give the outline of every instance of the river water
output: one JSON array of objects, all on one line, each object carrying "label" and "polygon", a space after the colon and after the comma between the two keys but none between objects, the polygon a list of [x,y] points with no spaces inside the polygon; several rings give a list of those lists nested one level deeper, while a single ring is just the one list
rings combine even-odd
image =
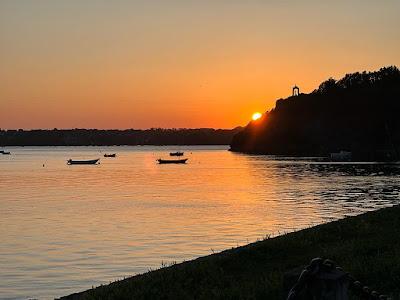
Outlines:
[{"label": "river water", "polygon": [[[268,235],[276,235],[399,203],[400,187],[400,165],[357,163],[325,163],[313,159],[281,158],[266,156],[252,156],[228,152],[226,146],[162,147],[14,147],[7,148],[13,155],[0,155],[0,299],[49,299],[82,290],[174,262],[180,262],[261,239]],[[168,157],[168,152],[182,150],[189,161],[186,165],[158,165],[155,159]],[[101,157],[101,164],[92,166],[67,166],[66,159],[87,159]],[[117,158],[103,158],[103,153],[117,153]]]}]

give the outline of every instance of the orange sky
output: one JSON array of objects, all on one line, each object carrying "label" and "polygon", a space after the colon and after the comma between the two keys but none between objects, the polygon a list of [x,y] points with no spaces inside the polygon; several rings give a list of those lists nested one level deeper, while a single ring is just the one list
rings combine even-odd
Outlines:
[{"label": "orange sky", "polygon": [[361,70],[374,70],[386,65],[400,65],[400,1],[347,0],[323,3],[315,0],[294,1],[260,0],[238,1],[234,0],[218,1],[127,1],[79,0],[61,1],[46,0],[28,1],[1,0],[0,6],[0,128],[139,128],[162,127],[201,127],[230,128],[248,123],[253,112],[269,110],[278,98],[289,96],[292,85],[298,84],[303,92],[310,92],[322,81],[331,76],[338,78],[349,72]]}]

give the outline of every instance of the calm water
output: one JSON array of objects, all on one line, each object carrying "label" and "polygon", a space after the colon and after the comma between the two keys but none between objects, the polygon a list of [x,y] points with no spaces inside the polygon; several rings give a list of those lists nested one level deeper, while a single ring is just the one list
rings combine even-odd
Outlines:
[{"label": "calm water", "polygon": [[[290,159],[278,160],[272,157],[240,155],[228,152],[225,147],[58,147],[8,148],[12,152],[12,156],[0,156],[0,299],[51,298],[75,292],[130,275],[160,267],[161,263],[179,262],[257,240],[268,234],[276,234],[398,203],[400,191],[399,165],[347,164],[319,163],[315,161]],[[170,150],[185,150],[189,160],[187,165],[156,165],[155,159],[166,156]],[[96,158],[101,156],[101,152],[118,152],[118,158],[102,158],[99,166],[67,166],[65,162],[68,158]]]}]

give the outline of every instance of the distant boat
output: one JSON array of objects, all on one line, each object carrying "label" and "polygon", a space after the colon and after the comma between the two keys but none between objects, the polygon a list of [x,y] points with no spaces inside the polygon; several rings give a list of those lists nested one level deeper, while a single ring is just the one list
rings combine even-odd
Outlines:
[{"label": "distant boat", "polygon": [[1,150],[0,149],[0,153],[3,155],[10,155],[11,153],[7,151]]},{"label": "distant boat", "polygon": [[104,157],[114,157],[112,158],[116,157],[116,153],[112,153],[114,154],[104,154]]},{"label": "distant boat", "polygon": [[172,156],[183,156],[183,152],[176,151],[178,152],[170,152],[169,155]]},{"label": "distant boat", "polygon": [[158,159],[159,164],[185,164],[188,159],[182,159],[174,160],[162,159]]},{"label": "distant boat", "polygon": [[352,160],[352,152],[340,150],[342,151],[335,153],[330,153],[330,159],[331,161],[340,162],[347,162]]},{"label": "distant boat", "polygon": [[67,162],[68,165],[93,165],[98,163],[100,159],[88,160],[75,160],[69,159]]},{"label": "distant boat", "polygon": [[172,152],[168,154],[171,156],[183,156],[184,154],[184,152],[178,152],[180,151],[176,152]]}]

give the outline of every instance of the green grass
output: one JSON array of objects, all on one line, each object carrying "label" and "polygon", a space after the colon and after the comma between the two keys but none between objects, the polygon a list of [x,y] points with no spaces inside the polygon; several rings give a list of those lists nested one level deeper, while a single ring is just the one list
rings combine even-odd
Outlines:
[{"label": "green grass", "polygon": [[146,273],[80,293],[68,296],[62,299],[285,299],[286,295],[283,283],[284,273],[307,264],[311,259],[317,257],[330,258],[364,284],[381,293],[390,295],[394,299],[400,299],[400,207],[396,206],[337,221],[258,242],[248,245]]}]

